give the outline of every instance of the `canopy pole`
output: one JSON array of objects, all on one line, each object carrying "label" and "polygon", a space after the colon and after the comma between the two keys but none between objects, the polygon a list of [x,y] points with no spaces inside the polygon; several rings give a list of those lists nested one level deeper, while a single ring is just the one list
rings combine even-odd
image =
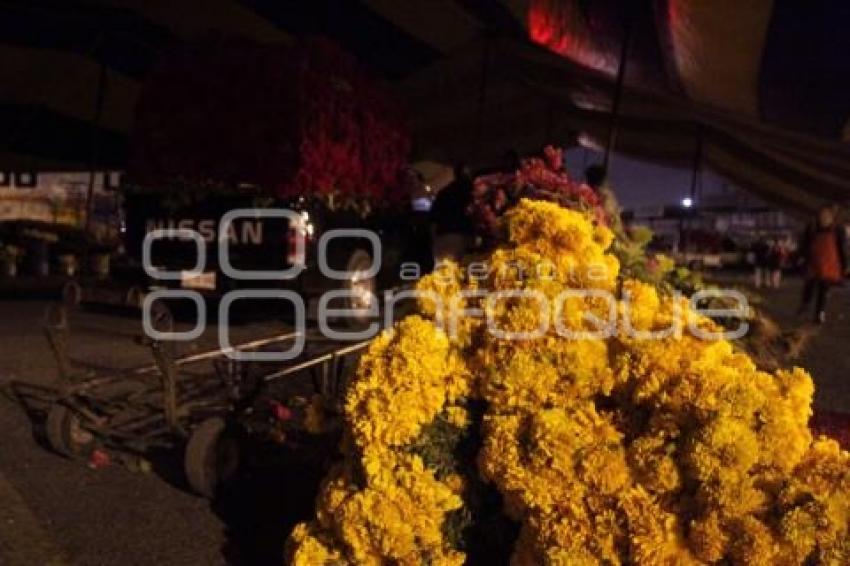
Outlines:
[{"label": "canopy pole", "polygon": [[695,150],[693,156],[691,181],[689,194],[691,201],[691,208],[687,208],[681,211],[680,224],[680,235],[681,251],[687,253],[689,245],[689,237],[688,233],[685,229],[685,216],[695,214],[698,205],[697,194],[699,183],[699,175],[701,167],[703,144],[703,129],[701,124],[697,125]]},{"label": "canopy pole", "polygon": [[621,47],[615,91],[613,97],[607,142],[606,147],[603,164],[603,169],[606,177],[608,173],[611,155],[616,145],[616,141],[619,129],[620,108],[624,89],[624,84],[632,36],[633,26],[633,9],[631,14],[627,17],[624,28],[623,39]]},{"label": "canopy pole", "polygon": [[692,167],[692,174],[690,190],[690,197],[695,204],[697,201],[697,194],[699,174],[701,168],[703,145],[703,130],[701,124],[697,126],[697,132],[696,143]]}]

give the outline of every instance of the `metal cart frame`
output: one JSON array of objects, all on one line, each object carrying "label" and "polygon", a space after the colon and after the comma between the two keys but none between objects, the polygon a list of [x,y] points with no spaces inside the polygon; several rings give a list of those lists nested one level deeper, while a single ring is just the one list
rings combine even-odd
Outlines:
[{"label": "metal cart frame", "polygon": [[[228,356],[236,352],[248,352],[286,343],[302,336],[297,332],[288,332],[265,337],[225,348],[212,349],[178,358],[174,342],[148,340],[154,363],[129,370],[83,374],[77,372],[69,353],[70,330],[67,306],[60,304],[48,308],[45,324],[45,333],[56,360],[62,384],[58,398],[50,408],[46,424],[47,439],[53,449],[68,457],[86,457],[98,446],[142,455],[153,449],[170,449],[184,445],[184,469],[191,488],[204,495],[213,496],[218,485],[234,472],[233,455],[237,450],[232,429],[262,431],[274,422],[261,399],[268,395],[270,384],[301,375],[312,377],[312,388],[337,408],[343,394],[345,373],[369,341],[341,345],[332,343],[330,350],[289,363],[241,361]],[[204,362],[212,362],[213,372],[190,371]]]}]

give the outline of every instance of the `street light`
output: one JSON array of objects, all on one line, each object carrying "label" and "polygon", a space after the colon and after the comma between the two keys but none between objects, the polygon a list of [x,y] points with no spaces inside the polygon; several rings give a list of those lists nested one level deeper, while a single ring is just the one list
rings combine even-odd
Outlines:
[{"label": "street light", "polygon": [[692,207],[694,203],[692,198],[690,197],[684,197],[681,202],[681,203],[684,208],[690,208]]}]

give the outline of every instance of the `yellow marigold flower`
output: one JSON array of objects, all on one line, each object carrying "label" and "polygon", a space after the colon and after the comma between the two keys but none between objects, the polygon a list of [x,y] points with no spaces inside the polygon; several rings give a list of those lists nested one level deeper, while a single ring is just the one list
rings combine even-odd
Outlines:
[{"label": "yellow marigold flower", "polygon": [[656,289],[651,285],[635,280],[628,280],[623,283],[622,290],[623,296],[629,300],[621,303],[620,308],[621,316],[625,317],[631,324],[633,328],[640,330],[652,330],[660,310],[660,300]]},{"label": "yellow marigold flower", "polygon": [[776,469],[781,476],[785,476],[797,466],[805,454],[812,440],[812,436],[806,424],[807,420],[801,420],[799,413],[795,408],[792,400],[775,395],[770,397],[762,409],[760,415],[761,427],[758,434],[761,448],[761,455],[760,459],[763,465]]},{"label": "yellow marigold flower", "polygon": [[579,457],[578,469],[581,480],[596,492],[605,495],[614,494],[625,488],[631,481],[631,475],[626,462],[625,451],[620,442],[593,446],[582,452]]},{"label": "yellow marigold flower", "polygon": [[562,208],[553,203],[523,200],[507,214],[509,240],[516,245],[549,260],[554,266],[559,278],[574,287],[613,289],[620,268],[615,256],[604,253],[611,241],[610,232],[603,228],[596,228],[583,213]]},{"label": "yellow marigold flower", "polygon": [[579,507],[573,507],[566,512],[554,514],[536,512],[531,514],[523,525],[512,561],[513,564],[526,564],[530,566],[538,564],[568,564],[585,565],[598,564],[598,560],[588,548],[587,542],[593,528],[590,518],[584,510]]},{"label": "yellow marigold flower", "polygon": [[771,566],[783,563],[780,544],[769,527],[761,521],[750,515],[739,520],[734,527],[731,548],[731,555],[736,564],[760,566]]},{"label": "yellow marigold flower", "polygon": [[677,461],[673,458],[676,448],[676,444],[662,434],[651,434],[634,439],[628,449],[629,460],[635,473],[635,478],[644,488],[653,493],[665,494],[679,490],[682,484],[682,478]]},{"label": "yellow marigold flower", "polygon": [[776,383],[782,394],[789,402],[791,411],[797,423],[805,427],[812,414],[812,403],[814,392],[814,383],[810,375],[803,368],[795,367],[791,370],[780,370],[775,373]]},{"label": "yellow marigold flower", "polygon": [[802,507],[798,507],[791,510],[783,516],[780,522],[780,532],[783,538],[793,550],[796,562],[801,563],[805,562],[815,549],[818,537],[818,521],[819,511],[816,506],[810,503]]},{"label": "yellow marigold flower", "polygon": [[737,518],[752,514],[763,513],[770,500],[768,494],[755,485],[752,477],[740,477],[735,471],[722,471],[719,478],[699,485],[696,495],[695,500],[704,511],[716,510],[726,518]]},{"label": "yellow marigold flower", "polygon": [[467,303],[461,293],[467,286],[464,272],[459,264],[451,260],[444,260],[438,264],[433,272],[421,278],[415,289],[421,294],[416,296],[421,314],[438,319],[444,326],[452,320],[452,316],[463,311]]},{"label": "yellow marigold flower", "polygon": [[449,423],[458,428],[465,428],[469,423],[469,417],[467,411],[463,406],[453,405],[446,408],[446,418]]},{"label": "yellow marigold flower", "polygon": [[687,449],[684,455],[694,477],[702,481],[712,481],[742,478],[757,461],[759,449],[757,435],[746,423],[735,419],[716,419],[701,429],[691,445]]},{"label": "yellow marigold flower", "polygon": [[[468,464],[450,461],[459,438],[480,433],[477,471],[502,494],[506,514],[522,524],[511,560],[514,565],[640,564],[664,566],[727,562],[733,564],[850,564],[850,455],[829,439],[813,439],[808,428],[813,392],[812,378],[801,368],[767,373],[727,340],[706,340],[686,330],[688,323],[714,333],[721,327],[689,307],[688,300],[637,280],[618,281],[619,262],[608,250],[614,235],[581,212],[564,209],[552,203],[523,200],[505,217],[510,241],[489,255],[490,272],[474,280],[458,264],[448,263],[421,281],[418,288],[431,294],[419,305],[425,317],[410,316],[372,342],[348,391],[345,406],[344,463],[333,470],[321,488],[315,521],[298,526],[290,538],[287,555],[294,564],[462,564],[466,556],[458,550],[457,519],[473,515],[460,496],[474,498],[475,479],[463,475]],[[561,331],[598,331],[590,316],[605,320],[612,302],[580,290],[615,291],[615,335],[582,340]],[[487,321],[503,331],[530,331],[545,323],[534,339],[510,340],[492,335]],[[438,326],[463,308],[486,313],[458,320],[458,335],[447,333]],[[546,301],[520,297],[488,302],[487,291],[532,292]],[[466,406],[484,410],[480,431],[471,431]]]},{"label": "yellow marigold flower", "polygon": [[636,563],[643,565],[664,566],[672,564],[679,565],[695,565],[700,563],[691,553],[686,544],[677,516],[664,510],[643,488],[637,487],[625,494],[621,501],[622,508],[628,521],[628,534],[631,558]]},{"label": "yellow marigold flower", "polygon": [[850,563],[850,539],[846,536],[830,541],[824,544],[818,549],[817,556],[819,564],[831,566],[840,566]]},{"label": "yellow marigold flower", "polygon": [[[405,319],[394,330],[379,337],[364,355],[346,401],[345,411],[347,420],[358,445],[364,447],[376,442],[390,446],[398,446],[414,439],[423,425],[432,421],[442,408],[446,400],[465,392],[466,377],[461,363],[451,356],[448,337],[432,323],[414,315]],[[450,383],[455,385],[450,389],[445,386]]]},{"label": "yellow marigold flower", "polygon": [[356,490],[354,485],[349,478],[345,476],[343,466],[337,465],[330,471],[328,476],[324,481],[319,493],[317,504],[317,514],[316,518],[318,523],[322,529],[331,529],[334,524],[334,516],[337,510],[348,497],[354,494]]},{"label": "yellow marigold flower", "polygon": [[345,562],[340,552],[332,548],[313,533],[307,524],[303,523],[296,526],[290,535],[289,545],[290,553],[287,561],[294,566],[311,566],[341,564]]},{"label": "yellow marigold flower", "polygon": [[462,494],[466,486],[466,483],[463,477],[459,474],[452,474],[443,479],[443,483],[454,493],[459,495]]},{"label": "yellow marigold flower", "polygon": [[406,563],[416,563],[422,555],[455,555],[444,548],[441,530],[445,514],[461,505],[460,499],[448,486],[436,480],[433,472],[425,468],[418,456],[385,453],[376,457],[382,461],[382,471],[368,475],[366,488],[355,492],[342,501],[334,513],[334,529],[339,535],[354,562],[371,562],[374,556]]},{"label": "yellow marigold flower", "polygon": [[688,537],[689,544],[696,557],[706,562],[712,563],[721,560],[725,553],[729,540],[728,534],[724,530],[717,512],[712,511],[705,517],[691,522]]},{"label": "yellow marigold flower", "polygon": [[534,352],[523,350],[515,354],[492,369],[493,375],[485,381],[482,387],[482,394],[495,408],[509,410],[520,408],[533,409],[552,402],[560,379],[558,371],[547,359],[543,359]]},{"label": "yellow marigold flower", "polygon": [[[461,552],[451,550],[447,550],[438,553],[430,557],[430,563],[436,566],[464,566],[466,563],[466,555]],[[419,562],[415,562],[415,564],[419,564]]]}]

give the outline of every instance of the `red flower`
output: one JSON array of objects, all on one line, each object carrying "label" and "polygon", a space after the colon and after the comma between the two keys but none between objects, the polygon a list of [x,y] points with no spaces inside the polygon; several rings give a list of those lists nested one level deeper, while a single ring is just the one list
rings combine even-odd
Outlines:
[{"label": "red flower", "polygon": [[552,146],[546,146],[544,149],[544,157],[550,169],[555,171],[559,171],[562,169],[563,159],[563,152],[561,148],[556,148]]},{"label": "red flower", "polygon": [[152,186],[171,184],[178,179],[185,183],[204,184],[210,181],[231,185],[244,182],[264,186],[281,196],[337,192],[392,199],[398,172],[405,164],[411,143],[399,111],[377,82],[359,67],[356,61],[327,40],[305,40],[294,47],[280,47],[230,39],[203,42],[167,55],[147,79],[138,104],[129,174],[130,182]]},{"label": "red flower", "polygon": [[93,469],[101,469],[106,467],[111,464],[111,458],[109,454],[103,450],[98,448],[93,450],[90,455],[89,458],[88,466]]},{"label": "red flower", "polygon": [[277,401],[271,399],[270,404],[274,418],[280,422],[285,422],[291,420],[293,416],[292,410],[288,407]]},{"label": "red flower", "polygon": [[597,221],[607,225],[607,217],[598,194],[588,185],[574,181],[563,168],[563,154],[561,149],[548,146],[543,150],[544,158],[535,157],[523,159],[519,170],[513,173],[501,173],[482,176],[475,179],[474,184],[473,203],[470,207],[470,213],[482,235],[495,237],[498,233],[500,216],[516,200],[523,197],[556,202],[564,207],[591,211]]}]

